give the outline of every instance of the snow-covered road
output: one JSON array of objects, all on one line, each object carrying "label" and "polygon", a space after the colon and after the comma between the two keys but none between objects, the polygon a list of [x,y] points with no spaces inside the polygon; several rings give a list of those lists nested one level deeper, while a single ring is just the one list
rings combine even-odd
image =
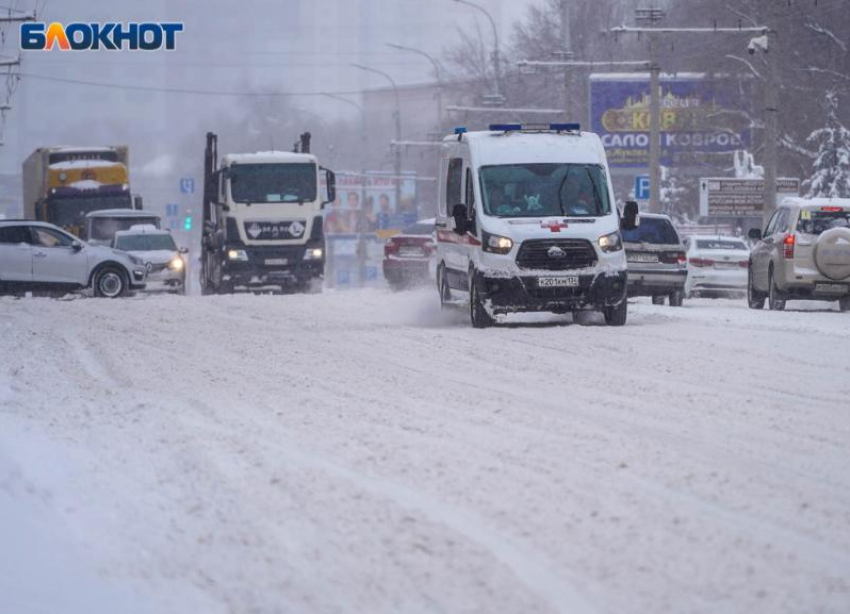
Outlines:
[{"label": "snow-covered road", "polygon": [[803,613],[850,612],[850,315],[830,311],[750,312],[742,301],[689,301],[682,310],[636,302],[625,329],[553,318],[530,325],[472,331],[462,315],[440,315],[433,290],[401,294],[367,291],[308,296],[154,297],[123,300],[0,299],[0,611],[4,614],[381,613]]}]

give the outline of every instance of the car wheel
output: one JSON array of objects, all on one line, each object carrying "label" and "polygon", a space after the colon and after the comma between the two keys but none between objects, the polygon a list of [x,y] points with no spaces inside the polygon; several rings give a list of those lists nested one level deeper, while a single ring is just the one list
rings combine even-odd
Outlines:
[{"label": "car wheel", "polygon": [[627,320],[628,304],[627,300],[624,299],[620,304],[613,306],[605,307],[603,313],[606,324],[610,326],[624,326]]},{"label": "car wheel", "polygon": [[779,290],[776,285],[772,267],[769,273],[769,287],[768,306],[771,311],[784,311],[786,304],[786,300],[782,299]]},{"label": "car wheel", "polygon": [[839,311],[846,312],[850,311],[850,295],[839,300]]},{"label": "car wheel", "polygon": [[665,303],[665,297],[660,295],[656,296],[652,296],[651,300],[653,305],[664,305]]},{"label": "car wheel", "polygon": [[445,268],[441,267],[439,275],[439,286],[438,288],[440,296],[440,301],[441,309],[444,310],[448,308],[450,303],[452,300],[451,290],[449,286],[445,272]]},{"label": "car wheel", "polygon": [[475,281],[474,271],[470,271],[470,317],[473,328],[486,328],[491,326],[496,322],[493,318],[487,311],[484,305]]},{"label": "car wheel", "polygon": [[117,298],[123,296],[128,291],[128,278],[126,273],[116,266],[108,266],[100,269],[95,275],[93,281],[93,287],[95,296],[105,298]]},{"label": "car wheel", "polygon": [[747,299],[749,308],[759,310],[763,309],[765,302],[765,297],[755,289],[752,270],[751,266],[748,270]]},{"label": "car wheel", "polygon": [[668,298],[670,307],[680,307],[683,305],[684,297],[682,290],[677,290],[671,293]]}]

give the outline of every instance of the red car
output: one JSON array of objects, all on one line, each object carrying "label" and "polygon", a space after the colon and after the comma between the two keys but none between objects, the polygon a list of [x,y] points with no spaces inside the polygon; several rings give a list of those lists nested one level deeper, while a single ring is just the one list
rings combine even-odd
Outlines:
[{"label": "red car", "polygon": [[426,219],[419,221],[405,229],[401,234],[391,237],[384,247],[383,273],[385,278],[392,289],[397,291],[409,287],[427,283],[431,280],[436,247],[434,235],[435,231],[435,219]]}]

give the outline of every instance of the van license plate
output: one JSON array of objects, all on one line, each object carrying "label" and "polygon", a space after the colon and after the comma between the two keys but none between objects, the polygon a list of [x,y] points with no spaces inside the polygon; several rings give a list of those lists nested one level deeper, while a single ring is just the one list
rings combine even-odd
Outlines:
[{"label": "van license plate", "polygon": [[559,287],[579,287],[579,278],[576,276],[571,276],[569,277],[543,277],[538,279],[538,287],[544,288]]},{"label": "van license plate", "polygon": [[815,285],[815,291],[819,293],[842,294],[848,292],[848,286],[841,284],[830,284],[820,283]]},{"label": "van license plate", "polygon": [[288,264],[288,260],[284,258],[277,258],[273,259],[266,259],[264,264],[271,266],[283,266]]}]

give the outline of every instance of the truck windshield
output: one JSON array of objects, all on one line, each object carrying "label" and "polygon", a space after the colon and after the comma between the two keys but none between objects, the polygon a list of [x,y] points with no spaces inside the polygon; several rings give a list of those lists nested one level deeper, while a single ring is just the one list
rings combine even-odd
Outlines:
[{"label": "truck windshield", "polygon": [[172,251],[176,251],[176,245],[173,238],[170,234],[140,234],[136,235],[126,235],[117,237],[115,241],[115,248],[120,250],[129,251],[157,251],[161,250]]},{"label": "truck windshield", "polygon": [[531,164],[486,166],[479,169],[483,195],[484,211],[489,215],[501,217],[533,217],[556,216],[589,217],[606,215],[611,212],[607,180],[603,168],[598,165],[537,163]]},{"label": "truck windshield", "polygon": [[90,198],[56,198],[49,201],[46,221],[61,227],[77,226],[82,227],[85,221],[85,215],[93,211],[109,209],[132,209],[132,203],[130,194],[111,196],[101,196]]},{"label": "truck windshield", "polygon": [[229,171],[232,199],[238,203],[302,202],[315,200],[317,193],[317,174],[315,164],[241,164],[231,166]]},{"label": "truck windshield", "polygon": [[90,231],[88,236],[88,240],[94,240],[104,242],[111,241],[117,231],[122,230],[128,230],[134,226],[146,224],[154,225],[159,228],[159,217],[141,216],[139,217],[96,217],[90,221]]}]

